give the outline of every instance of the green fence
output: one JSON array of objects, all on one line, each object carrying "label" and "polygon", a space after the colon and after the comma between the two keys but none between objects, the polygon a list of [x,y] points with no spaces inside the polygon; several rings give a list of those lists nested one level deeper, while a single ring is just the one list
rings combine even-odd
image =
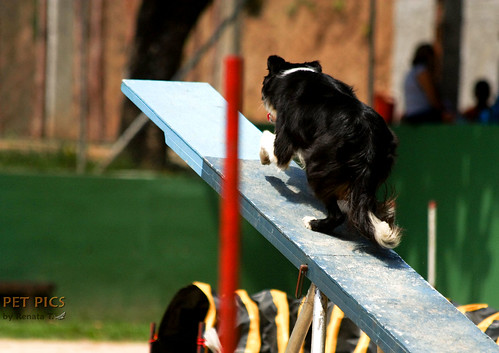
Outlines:
[{"label": "green fence", "polygon": [[[218,259],[218,196],[197,176],[177,176],[149,179],[3,174],[0,178],[0,280],[52,281],[57,285],[56,296],[65,296],[67,317],[79,320],[120,320],[146,323],[159,320],[169,300],[177,290],[195,280],[217,285]],[[291,292],[295,274],[293,267],[254,230],[245,222],[244,227],[241,285],[252,292],[275,287]]]},{"label": "green fence", "polygon": [[398,193],[397,212],[398,220],[405,229],[405,237],[398,251],[406,261],[420,273],[426,276],[427,218],[427,203],[432,199],[438,203],[437,220],[437,288],[446,296],[461,303],[484,302],[499,308],[499,149],[497,145],[499,138],[499,127],[463,126],[433,126],[409,127],[403,126],[395,130],[400,139],[399,156],[391,181]]}]

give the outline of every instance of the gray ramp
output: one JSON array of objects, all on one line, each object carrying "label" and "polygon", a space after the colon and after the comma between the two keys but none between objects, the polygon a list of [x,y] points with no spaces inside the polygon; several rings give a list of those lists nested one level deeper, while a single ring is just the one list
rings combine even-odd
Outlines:
[{"label": "gray ramp", "polygon": [[[243,216],[296,267],[306,263],[309,268],[307,276],[327,297],[341,308],[385,353],[394,352],[499,352],[499,347],[434,289],[393,251],[379,249],[355,234],[350,234],[342,226],[335,230],[338,235],[334,237],[306,230],[301,220],[305,216],[323,216],[323,208],[315,199],[308,188],[304,172],[294,163],[287,171],[278,170],[275,166],[261,166],[259,160],[259,143],[261,132],[240,114],[240,177],[241,211]],[[220,192],[225,152],[225,116],[226,102],[209,84],[199,83],[130,80],[123,80],[122,90],[154,123],[164,131],[167,144],[192,167],[194,171],[216,190]]]}]

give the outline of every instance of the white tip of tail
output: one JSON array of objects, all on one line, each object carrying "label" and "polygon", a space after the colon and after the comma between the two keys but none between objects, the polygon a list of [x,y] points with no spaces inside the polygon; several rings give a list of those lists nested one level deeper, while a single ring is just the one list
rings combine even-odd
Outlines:
[{"label": "white tip of tail", "polygon": [[377,243],[381,246],[385,248],[392,249],[398,246],[400,242],[401,238],[400,229],[397,227],[391,228],[387,222],[383,221],[378,218],[371,212],[369,213],[370,220],[374,228],[374,236]]}]

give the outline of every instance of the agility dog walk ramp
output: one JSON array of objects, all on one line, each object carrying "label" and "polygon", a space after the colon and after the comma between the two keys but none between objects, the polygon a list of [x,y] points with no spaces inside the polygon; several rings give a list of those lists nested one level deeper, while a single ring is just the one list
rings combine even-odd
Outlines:
[{"label": "agility dog walk ramp", "polygon": [[[282,171],[273,166],[262,166],[259,160],[259,144],[261,132],[240,113],[239,118],[239,147],[241,214],[290,261],[298,268],[303,264],[308,265],[307,277],[386,353],[393,352],[499,352],[498,346],[461,313],[398,256],[394,251],[379,249],[364,239],[340,227],[337,231],[337,236],[329,236],[306,229],[301,221],[304,216],[323,217],[323,208],[314,197],[308,187],[304,171],[293,163],[287,171]],[[196,83],[135,80],[123,80],[122,90],[165,134],[167,145],[188,163],[190,167],[220,194],[225,153],[225,125],[226,103],[222,96],[207,83]]]}]

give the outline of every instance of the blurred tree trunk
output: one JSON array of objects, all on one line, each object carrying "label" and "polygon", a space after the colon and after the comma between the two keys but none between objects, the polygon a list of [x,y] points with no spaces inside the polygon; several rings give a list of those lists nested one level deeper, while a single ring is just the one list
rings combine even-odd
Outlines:
[{"label": "blurred tree trunk", "polygon": [[[137,19],[136,31],[130,59],[128,77],[135,79],[146,79],[169,80],[180,67],[184,45],[189,33],[196,23],[199,16],[212,0],[184,0],[180,1],[150,0],[143,0]],[[128,146],[127,150],[133,161],[139,166],[158,168],[166,167],[166,148],[163,132],[150,121],[135,137]],[[121,128],[122,133],[140,113],[140,112],[132,102],[125,98],[123,105]]]},{"label": "blurred tree trunk", "polygon": [[437,49],[441,49],[441,69],[442,95],[445,101],[446,106],[456,112],[458,108],[458,102],[460,79],[461,55],[462,32],[463,16],[463,0],[437,0],[438,9],[437,28]]}]

